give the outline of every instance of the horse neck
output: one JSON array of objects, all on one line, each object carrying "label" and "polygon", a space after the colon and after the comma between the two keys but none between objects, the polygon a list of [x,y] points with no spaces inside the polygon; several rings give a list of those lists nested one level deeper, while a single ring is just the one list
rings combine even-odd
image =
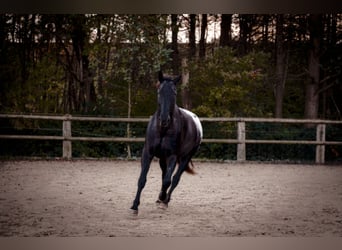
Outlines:
[{"label": "horse neck", "polygon": [[[174,129],[179,127],[177,125],[179,121],[175,124],[174,125],[175,116],[179,117],[180,115],[180,110],[176,103],[172,111],[172,113],[171,120],[172,118],[171,125],[170,123],[169,127],[165,128],[161,128],[158,123],[157,127],[158,131],[163,135],[164,133],[172,127]],[[159,114],[160,110],[159,108],[155,114],[157,117]]]},{"label": "horse neck", "polygon": [[[182,121],[181,120],[182,117],[180,109],[176,104],[173,111],[172,119],[172,123],[175,129],[175,126],[179,128],[179,124],[180,125]],[[175,120],[177,120],[176,122],[175,124]]]},{"label": "horse neck", "polygon": [[[173,116],[176,112],[179,112],[179,108],[177,104],[176,103],[172,111]],[[156,114],[160,114],[161,111],[159,107],[156,112]]]},{"label": "horse neck", "polygon": [[179,111],[179,108],[176,103],[173,110],[173,114],[174,114]]}]

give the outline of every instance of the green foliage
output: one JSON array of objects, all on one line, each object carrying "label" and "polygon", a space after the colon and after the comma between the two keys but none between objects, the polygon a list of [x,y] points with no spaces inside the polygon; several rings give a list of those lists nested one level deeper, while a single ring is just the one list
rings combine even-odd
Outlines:
[{"label": "green foliage", "polygon": [[49,56],[51,55],[46,55],[33,66],[31,70],[26,84],[25,84],[27,93],[26,95],[27,99],[22,100],[25,104],[25,110],[29,112],[33,112],[54,113],[61,109],[64,81],[64,72],[62,68],[57,62],[54,57]]},{"label": "green foliage", "polygon": [[[247,160],[260,161],[281,161],[314,162],[315,156],[315,145],[246,144],[246,156]],[[314,141],[316,137],[316,128],[307,128],[303,125],[293,124],[246,123],[246,139],[274,140],[309,140]],[[7,147],[0,147],[0,157],[32,156],[43,157],[62,157],[62,141],[36,140],[9,140],[1,139],[0,144]],[[72,141],[73,157],[92,157],[96,158],[101,157],[108,158],[127,157],[127,144],[115,142],[92,142]],[[126,132],[126,123],[98,122],[80,122],[72,121],[72,132],[73,136],[105,137],[116,137],[125,136]],[[3,119],[0,123],[0,134],[6,134],[29,135],[47,135],[60,136],[62,132],[60,121],[48,121],[42,120],[30,125],[25,123],[25,128],[18,129],[12,127],[8,120]],[[202,143],[198,152],[196,154],[194,158],[220,160],[236,160],[237,144]],[[236,139],[236,125],[224,122],[220,123],[202,122],[206,138],[221,138]],[[341,152],[342,146],[338,145],[326,145],[326,162],[338,162],[342,160]],[[330,141],[342,141],[342,132],[339,125],[329,125],[326,129],[326,139]],[[131,123],[132,137],[144,137],[146,129],[146,123]],[[133,158],[140,157],[143,143],[131,143],[131,154]]]},{"label": "green foliage", "polygon": [[[153,109],[146,102],[154,98],[149,98],[151,94],[156,94],[150,89],[156,81],[156,73],[169,59],[170,50],[166,48],[166,41],[164,36],[167,25],[166,20],[166,16],[160,15],[116,15],[113,17],[108,17],[111,25],[105,27],[103,31],[107,30],[111,34],[115,34],[115,39],[109,36],[104,35],[96,40],[91,55],[91,66],[97,74],[94,76],[98,99],[97,111],[115,115],[126,116],[130,107],[132,116],[142,116],[150,115]],[[131,93],[131,98],[129,98],[129,90]]]},{"label": "green foliage", "polygon": [[[36,63],[36,64],[29,67],[29,75],[25,83],[18,79],[20,82],[13,84],[6,94],[7,99],[13,104],[11,105],[6,105],[5,112],[14,112],[21,113],[19,112],[40,113],[54,113],[60,110],[60,106],[62,102],[61,98],[63,95],[63,70],[57,65],[53,57],[46,56]],[[17,88],[12,88],[16,85],[19,85],[20,90]]]},{"label": "green foliage", "polygon": [[[261,144],[249,144],[246,148],[246,156],[248,160],[255,160],[259,161],[268,160],[277,160],[300,161],[314,161],[315,157],[315,145],[305,145]],[[316,137],[316,128],[307,128],[303,125],[293,124],[283,124],[261,123],[249,123],[246,127],[246,138],[250,139],[269,140],[309,140],[314,141]]]},{"label": "green foliage", "polygon": [[[168,21],[169,15],[133,15],[113,14],[109,15],[95,14],[52,15],[40,14],[0,14],[0,111],[4,113],[38,113],[61,114],[68,112],[75,114],[117,116],[151,116],[156,109],[156,96],[154,85],[157,81],[156,73],[162,66],[166,69],[171,68],[169,44],[166,38],[166,32],[170,27]],[[274,55],[277,41],[273,41],[275,15],[266,16],[270,20],[265,24],[263,15],[246,16],[237,15],[244,25],[240,26],[240,40],[230,39],[229,48],[217,48],[215,44],[206,45],[207,50],[205,59],[192,58],[189,64],[190,78],[189,89],[193,111],[200,116],[215,117],[273,117],[274,101]],[[307,15],[289,15],[285,24],[285,38],[288,55],[283,112],[283,117],[303,118],[305,98],[304,84],[307,79],[308,47]],[[339,119],[341,115],[341,50],[340,25],[341,15],[339,14],[334,27],[332,16],[326,14],[325,33],[322,38],[321,75],[321,85],[319,91],[322,117]],[[313,159],[314,146],[273,145],[247,145],[247,159],[292,159],[298,156],[302,159]],[[0,154],[55,156],[61,156],[61,142],[57,141],[1,140]],[[73,142],[74,156],[101,157],[126,157],[127,144],[121,143]],[[61,126],[40,121],[16,119],[0,127],[4,134],[35,134],[61,135]],[[307,133],[292,127],[279,128],[268,124],[248,126],[248,136],[257,139],[304,139],[308,136],[314,139],[314,132]],[[127,124],[82,123],[73,123],[73,135],[86,136],[126,136]],[[197,156],[201,158],[220,159],[236,159],[236,145],[214,144],[203,144]],[[205,137],[210,138],[236,138],[236,124],[204,123]],[[131,136],[144,136],[146,124],[131,124]],[[131,144],[132,156],[139,156],[142,144]],[[179,44],[179,57],[184,57],[188,50],[187,45]],[[188,28],[186,18],[179,18],[180,30]],[[332,147],[327,147],[327,153],[333,157],[336,150]],[[333,131],[332,141],[340,136],[339,131]],[[266,50],[271,54],[261,51]]]},{"label": "green foliage", "polygon": [[[268,62],[270,56],[262,52],[253,52],[241,57],[236,56],[231,48],[219,48],[214,52],[213,56],[200,62],[192,63],[190,67],[190,87],[194,105],[194,110],[199,116],[220,117],[230,117],[234,116],[245,117],[251,116],[256,117],[261,116],[263,117],[272,115],[271,107],[273,102],[271,92],[267,84],[266,77],[269,65]],[[205,89],[205,96],[203,89]]]}]

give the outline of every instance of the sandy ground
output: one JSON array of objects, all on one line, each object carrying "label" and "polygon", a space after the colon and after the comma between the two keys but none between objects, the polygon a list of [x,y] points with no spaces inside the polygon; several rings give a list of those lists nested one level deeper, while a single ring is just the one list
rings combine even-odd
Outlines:
[{"label": "sandy ground", "polygon": [[247,164],[239,164],[195,162],[197,175],[184,174],[175,192],[167,210],[160,209],[155,204],[161,185],[161,173],[156,161],[152,163],[146,186],[143,192],[138,216],[133,216],[129,210],[136,191],[136,184],[140,169],[139,162],[133,161],[0,161],[0,236],[202,236],[342,236],[342,166]]}]

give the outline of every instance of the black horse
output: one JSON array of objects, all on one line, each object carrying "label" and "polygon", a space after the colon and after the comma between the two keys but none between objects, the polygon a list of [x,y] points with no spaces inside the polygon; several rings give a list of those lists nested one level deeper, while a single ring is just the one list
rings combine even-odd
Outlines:
[{"label": "black horse", "polygon": [[[131,208],[135,214],[137,214],[141,193],[146,183],[146,177],[150,167],[150,164],[154,156],[158,157],[161,170],[162,170],[162,187],[157,202],[166,208],[171,198],[171,195],[179,182],[181,176],[184,171],[194,174],[193,170],[190,166],[192,156],[196,153],[200,145],[203,134],[202,126],[197,116],[193,113],[187,110],[180,108],[176,105],[176,93],[177,95],[176,84],[180,81],[180,76],[174,79],[168,78],[163,76],[162,72],[159,72],[158,101],[158,108],[148,124],[144,146],[141,161],[141,171],[138,183],[138,187],[135,199]],[[173,173],[178,162],[178,168],[173,176]]]}]

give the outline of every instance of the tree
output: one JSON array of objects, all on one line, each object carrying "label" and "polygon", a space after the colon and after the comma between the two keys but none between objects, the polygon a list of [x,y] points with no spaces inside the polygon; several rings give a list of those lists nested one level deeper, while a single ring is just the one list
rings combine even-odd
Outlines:
[{"label": "tree", "polygon": [[268,44],[269,40],[269,35],[270,37],[269,30],[271,16],[268,14],[266,14],[261,16],[262,20],[262,44],[264,48],[266,48]]},{"label": "tree", "polygon": [[171,14],[171,25],[172,37],[171,41],[172,57],[172,65],[173,73],[176,75],[180,74],[179,73],[180,62],[178,46],[178,30],[179,32],[178,15],[176,14]]},{"label": "tree", "polygon": [[264,78],[268,67],[267,62],[269,59],[268,55],[262,52],[250,53],[244,56],[236,56],[236,52],[228,47],[216,49],[213,55],[200,62],[192,63],[190,67],[190,85],[194,111],[200,116],[218,117],[222,116],[224,117],[267,116],[270,114],[271,96],[265,85]]},{"label": "tree", "polygon": [[319,94],[321,94],[322,118],[338,119],[342,119],[342,102],[340,97],[342,92],[341,76],[342,74],[342,63],[341,52],[342,48],[341,43],[341,36],[338,36],[342,32],[338,32],[338,23],[341,24],[341,15],[333,14],[327,14],[323,16],[324,35],[321,47],[323,48],[320,59],[320,85]]},{"label": "tree", "polygon": [[232,14],[222,14],[221,17],[221,21],[220,28],[221,32],[219,45],[222,47],[227,46],[230,44],[231,38],[231,30],[232,18]]},{"label": "tree", "polygon": [[189,59],[193,59],[196,55],[196,19],[197,15],[195,14],[190,14],[189,17]]},{"label": "tree", "polygon": [[314,119],[318,118],[319,98],[319,93],[318,93],[320,81],[320,55],[321,51],[320,47],[322,36],[322,14],[310,14],[308,18],[308,26],[310,37],[310,42],[308,62],[308,78],[305,84],[305,110],[304,117],[307,119]]},{"label": "tree", "polygon": [[247,53],[249,50],[251,41],[253,25],[254,20],[254,16],[250,14],[243,14],[239,15],[239,29],[240,27],[239,36],[239,53],[243,55]]},{"label": "tree", "polygon": [[62,80],[61,68],[54,54],[55,48],[51,42],[50,36],[46,35],[49,28],[48,24],[52,16],[44,18],[44,16],[36,14],[27,14],[23,15],[13,14],[3,14],[0,15],[3,22],[1,39],[2,43],[0,66],[0,74],[1,102],[0,106],[1,110],[8,112],[53,112],[59,109],[60,103],[59,96],[61,96],[59,91],[63,85]]},{"label": "tree", "polygon": [[[214,53],[221,47],[228,47],[234,50],[226,55],[221,52],[221,56],[231,58],[230,53],[234,54],[235,59],[230,61],[234,65],[247,55],[264,51],[271,54],[274,60],[264,62],[269,71],[263,71],[263,82],[257,77],[258,84],[264,86],[255,95],[274,96],[265,104],[260,96],[262,106],[267,106],[268,111],[259,115],[272,113],[277,117],[320,117],[337,119],[341,117],[342,104],[341,97],[341,28],[342,18],[341,14],[307,15],[264,15],[230,14],[214,15],[210,14],[172,15],[125,15],[119,14],[97,15],[0,14],[0,108],[2,112],[26,112],[103,114],[117,116],[145,116],[153,112],[155,105],[155,92],[150,90],[156,80],[156,73],[161,67],[175,75],[181,74],[181,58],[188,58],[189,82],[185,80],[180,88],[183,106],[195,108],[201,105],[200,96],[211,92],[211,97],[216,97],[211,87],[215,86],[218,95],[220,88],[219,82],[228,76],[218,77],[218,71],[210,64]],[[208,26],[222,28],[219,40],[210,44],[206,42]],[[255,83],[248,78],[245,83],[236,80],[236,89],[231,81],[229,87],[235,90],[242,87],[254,92],[250,87]],[[238,113],[230,104],[245,110],[244,106],[224,99],[233,114]],[[189,37],[189,44],[180,44],[181,33]],[[199,63],[203,59],[211,65],[212,75],[207,72],[207,66]],[[226,67],[220,71],[227,70],[226,74],[237,74],[237,70]],[[200,93],[194,81],[203,84]],[[240,76],[246,67],[240,65]],[[165,38],[170,31],[170,42]],[[236,98],[224,92],[227,98]],[[228,89],[227,86],[222,88],[222,92]],[[200,49],[197,58],[197,45]],[[268,107],[273,104],[271,113]],[[197,70],[193,70],[195,61]],[[213,52],[208,54],[208,47]],[[241,90],[237,95],[245,92]]]},{"label": "tree", "polygon": [[287,66],[287,54],[285,46],[284,35],[284,28],[283,30],[284,22],[284,14],[278,14],[276,18],[276,64],[275,68],[276,68],[275,91],[275,118],[282,118],[283,112],[283,103],[285,87]]},{"label": "tree", "polygon": [[189,81],[188,83],[189,78],[187,66],[188,65],[188,61],[196,61],[196,23],[197,15],[195,14],[190,14],[188,20],[189,25],[188,30],[189,40],[187,57],[184,57],[181,62],[182,66],[182,73],[183,77],[181,87],[181,97],[182,105],[184,108],[191,109],[192,105],[191,98],[190,100],[189,85]]},{"label": "tree", "polygon": [[202,14],[201,17],[201,30],[200,34],[199,51],[199,58],[204,58],[206,53],[206,37],[207,25],[208,21],[207,18],[207,14]]},{"label": "tree", "polygon": [[89,36],[88,32],[89,28],[85,27],[87,19],[84,15],[77,15],[71,17],[71,29],[72,51],[69,55],[73,58],[66,60],[70,63],[69,67],[71,76],[67,78],[72,82],[68,83],[78,86],[79,90],[78,93],[77,102],[78,110],[82,112],[88,112],[90,104],[96,102],[95,90],[94,89],[92,74],[89,67],[89,51],[88,46]]}]

